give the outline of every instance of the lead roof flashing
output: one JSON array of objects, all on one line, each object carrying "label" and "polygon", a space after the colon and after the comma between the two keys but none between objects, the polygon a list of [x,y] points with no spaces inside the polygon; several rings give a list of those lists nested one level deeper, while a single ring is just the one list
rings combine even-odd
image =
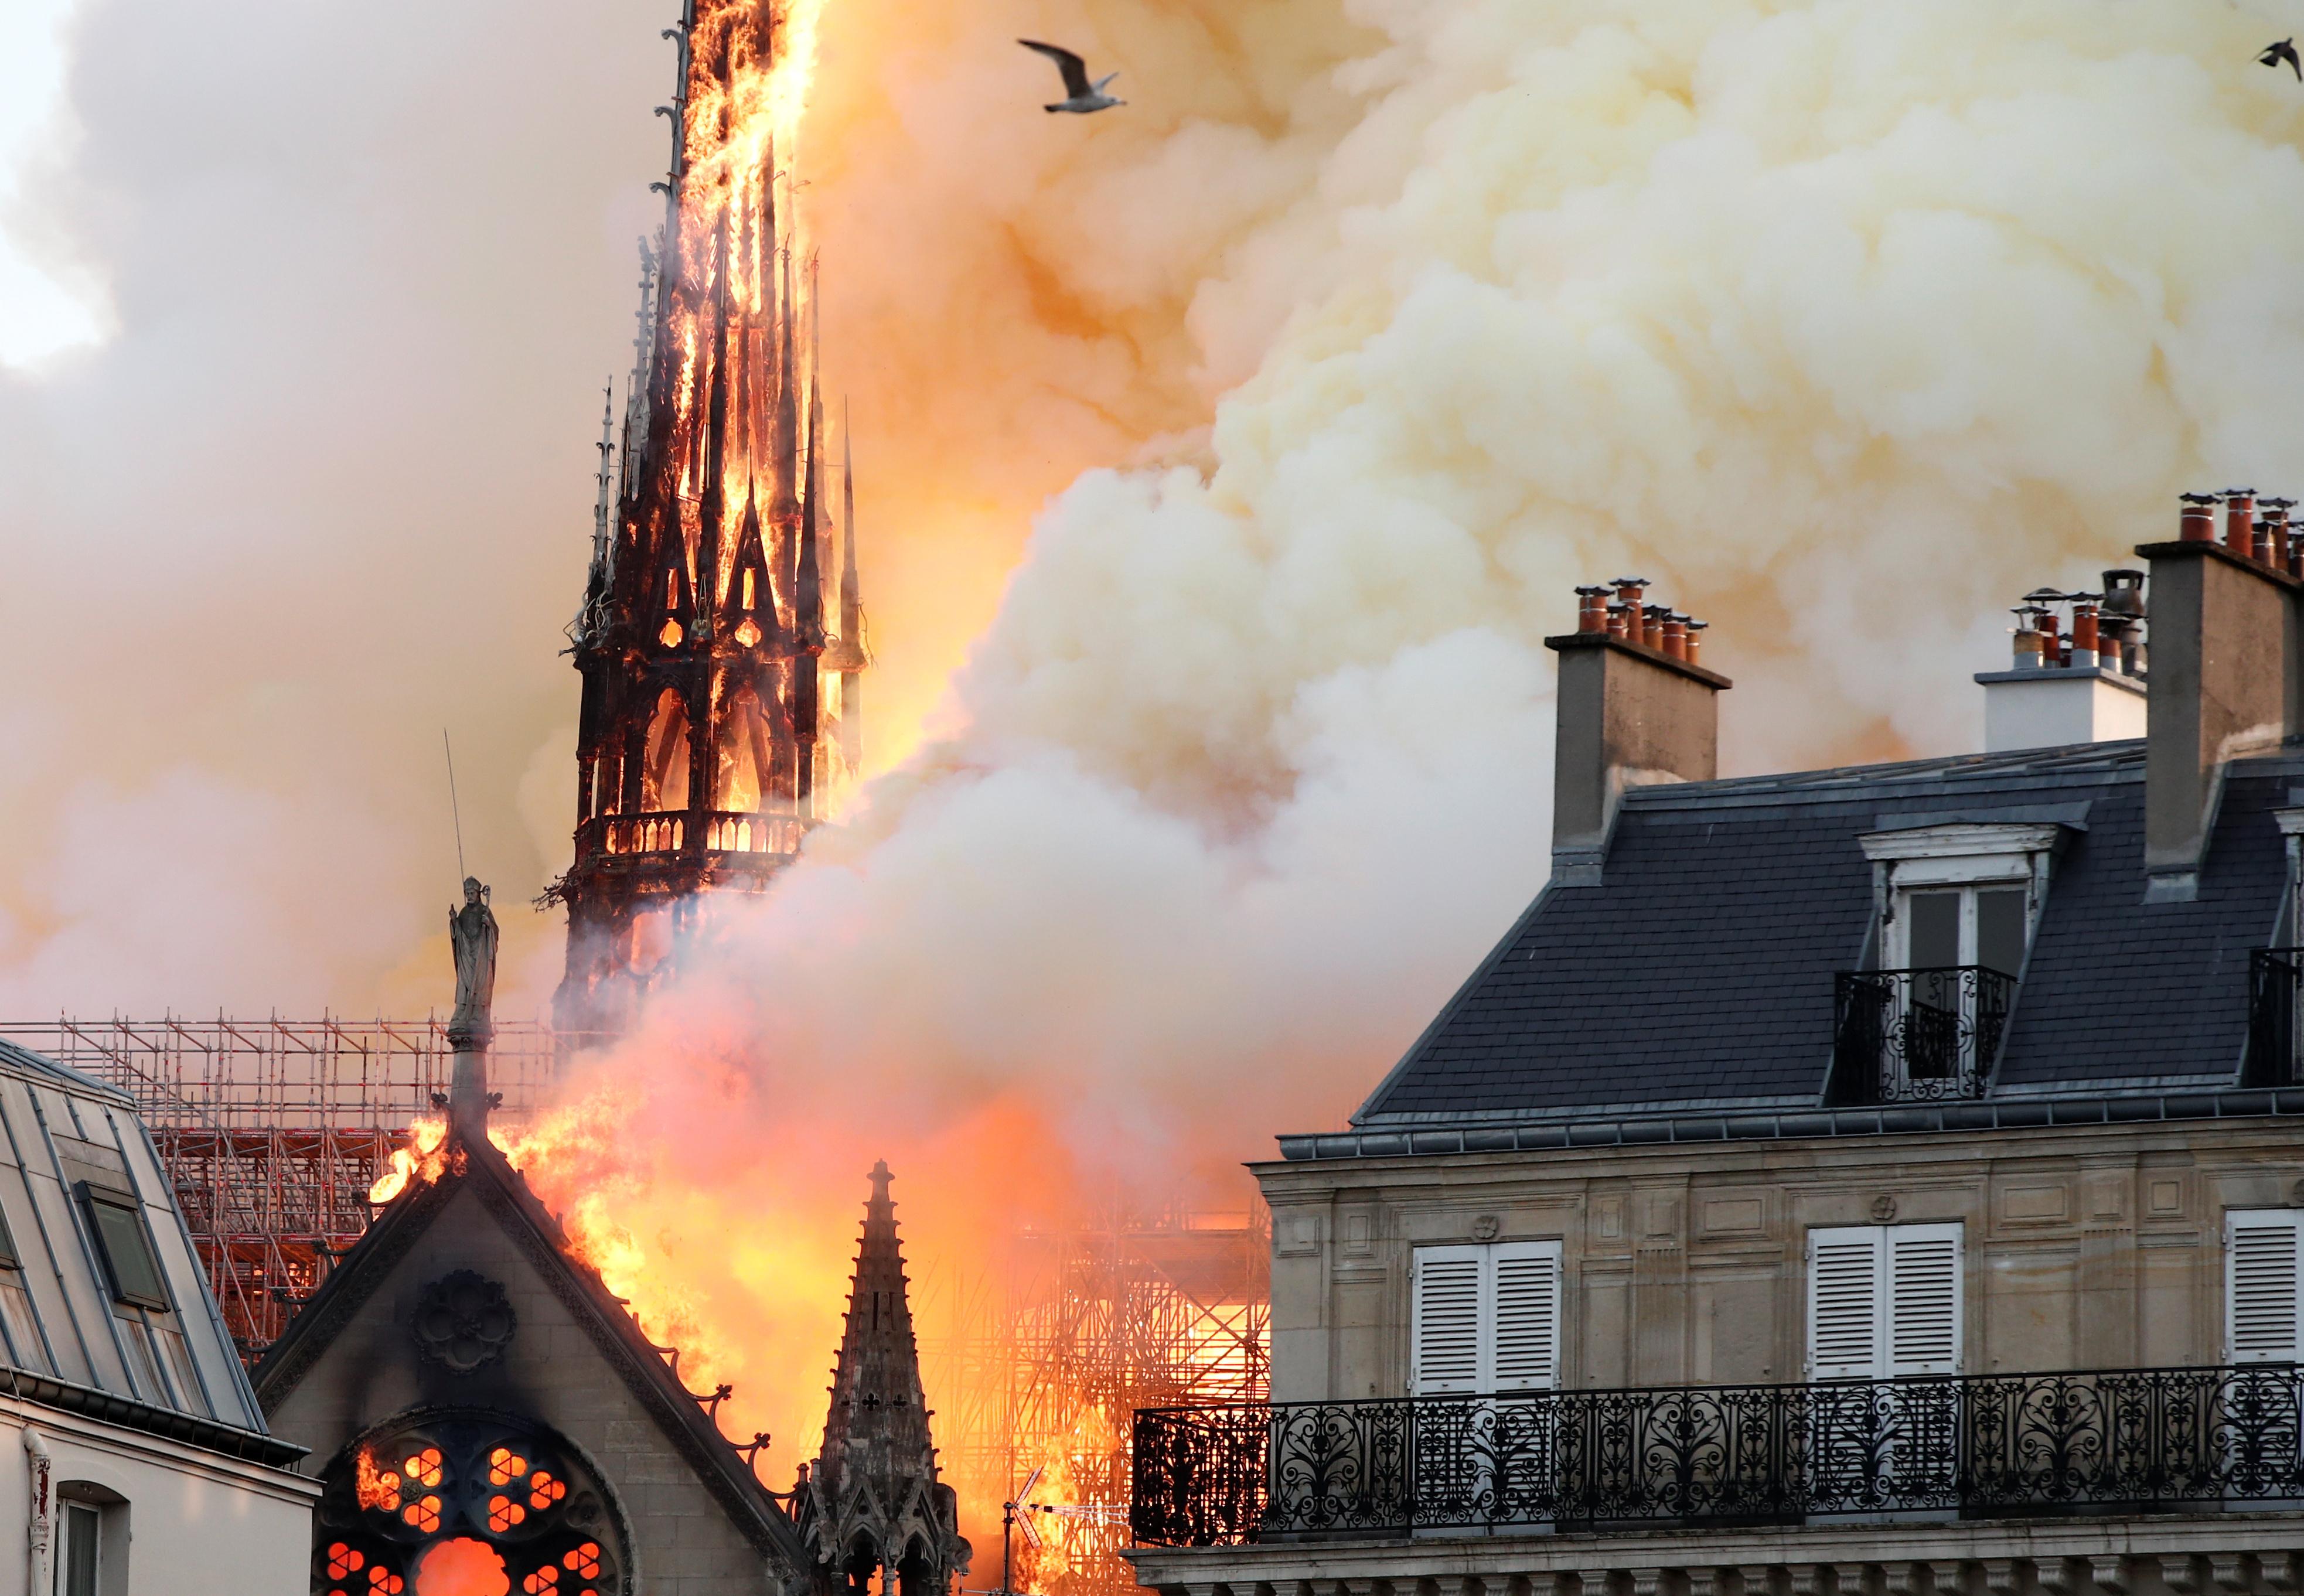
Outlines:
[{"label": "lead roof flashing", "polygon": [[0,1067],[12,1068],[19,1072],[46,1078],[49,1083],[97,1097],[133,1112],[139,1108],[133,1097],[124,1090],[9,1041],[0,1039]]},{"label": "lead roof flashing", "polygon": [[1427,1156],[1588,1147],[1788,1140],[2139,1123],[2304,1117],[2304,1088],[2234,1090],[2206,1083],[2198,1090],[2111,1096],[2040,1095],[1937,1104],[1907,1104],[1848,1109],[1797,1108],[1756,1112],[1742,1102],[1710,1112],[1488,1125],[1373,1127],[1343,1133],[1285,1134],[1276,1137],[1282,1162]]},{"label": "lead roof flashing", "polygon": [[2077,832],[2088,831],[2088,801],[2048,805],[1988,806],[1940,810],[1883,811],[1875,816],[1872,829],[1876,832],[1919,830],[1947,825],[2053,825]]},{"label": "lead roof flashing", "polygon": [[172,1408],[166,1408],[0,1363],[0,1394],[178,1441],[207,1450],[274,1467],[286,1467],[305,1456],[309,1449],[292,1442]]}]

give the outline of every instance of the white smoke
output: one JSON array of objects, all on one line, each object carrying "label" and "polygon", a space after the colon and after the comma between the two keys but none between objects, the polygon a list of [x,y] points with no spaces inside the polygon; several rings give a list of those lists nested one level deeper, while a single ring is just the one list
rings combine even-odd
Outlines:
[{"label": "white smoke", "polygon": [[[1638,566],[1664,598],[1712,619],[1707,660],[1743,681],[1725,704],[1724,763],[1741,772],[1976,747],[1982,717],[1969,672],[2002,663],[2005,605],[2041,581],[2083,585],[2140,540],[2170,536],[2173,494],[2206,481],[2303,482],[2295,285],[2304,257],[2303,90],[2253,63],[2266,24],[2225,7],[1833,4],[1785,7],[1359,4],[1351,20],[1375,35],[1337,75],[1359,107],[1290,204],[1262,204],[1192,298],[1203,367],[1253,373],[1223,400],[1194,465],[1084,477],[1049,508],[955,694],[955,735],[917,770],[880,788],[864,832],[796,869],[725,973],[773,984],[781,1071],[833,1053],[846,1015],[864,1014],[893,1085],[949,1063],[1096,1101],[1131,1081],[1159,1113],[1227,1123],[1244,1153],[1280,1120],[1238,1113],[1238,1084],[1278,1073],[1304,1119],[1330,1119],[1366,1088],[1539,883],[1549,837],[1548,674],[1539,638],[1572,625],[1571,586]],[[1116,187],[1129,194],[1202,148],[1181,134]],[[1174,191],[1222,186],[1213,164]]]}]

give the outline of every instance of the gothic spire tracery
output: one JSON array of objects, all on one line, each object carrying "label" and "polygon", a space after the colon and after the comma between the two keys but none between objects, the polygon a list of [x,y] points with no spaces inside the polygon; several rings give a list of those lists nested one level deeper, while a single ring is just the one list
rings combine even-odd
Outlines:
[{"label": "gothic spire tracery", "polygon": [[615,1030],[676,938],[717,892],[758,892],[797,852],[808,829],[834,815],[860,759],[855,660],[823,666],[830,588],[814,262],[798,263],[800,219],[776,165],[762,81],[773,71],[778,15],[758,0],[690,0],[674,30],[680,80],[665,114],[674,132],[663,231],[641,249],[640,321],[620,443],[604,433],[600,490],[584,596],[569,633],[581,681],[574,862],[548,894],[570,910],[569,963],[555,1013],[574,1030]]},{"label": "gothic spire tracery", "polygon": [[821,1563],[860,1592],[878,1571],[894,1574],[902,1592],[940,1595],[968,1566],[970,1548],[958,1533],[953,1492],[938,1477],[890,1187],[893,1177],[885,1161],[875,1165],[819,1457],[805,1485],[804,1530]]}]

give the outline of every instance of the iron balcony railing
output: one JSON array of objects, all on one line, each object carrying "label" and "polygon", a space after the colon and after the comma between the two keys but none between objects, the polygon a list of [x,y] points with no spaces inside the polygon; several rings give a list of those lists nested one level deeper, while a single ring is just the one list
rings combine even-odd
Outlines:
[{"label": "iron balcony railing", "polygon": [[1784,1524],[1832,1516],[1916,1513],[1978,1516],[2215,1508],[2304,1501],[2299,1444],[2304,1381],[2293,1365],[2251,1366],[1610,1390],[1140,1410],[1133,1421],[1131,1530],[1139,1543],[1174,1546],[1237,1544],[1308,1534],[1393,1535],[1425,1529]]},{"label": "iron balcony railing", "polygon": [[2242,1085],[2252,1087],[2293,1085],[2304,1078],[2299,1068],[2300,1006],[2304,1006],[2304,949],[2277,948],[2251,951],[2249,1026]]},{"label": "iron balcony railing", "polygon": [[1938,1101],[1981,1097],[2003,1037],[2016,984],[2015,977],[1987,967],[1971,967],[1840,973],[1835,1007],[1834,1098],[1842,1102]]}]

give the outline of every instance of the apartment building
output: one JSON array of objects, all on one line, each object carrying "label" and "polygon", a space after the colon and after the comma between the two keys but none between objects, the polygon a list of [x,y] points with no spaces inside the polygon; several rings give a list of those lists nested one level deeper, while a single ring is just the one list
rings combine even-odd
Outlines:
[{"label": "apartment building", "polygon": [[2294,1592],[2304,1566],[2304,1085],[2299,1081],[2298,849],[2304,821],[2304,535],[2291,539],[2283,503],[2240,492],[2187,498],[2175,540],[2147,545],[2096,593],[2027,595],[2010,669],[1983,673],[1987,747],[1975,756],[1718,781],[1715,673],[1696,658],[1696,629],[1627,583],[1582,589],[1579,630],[1561,638],[1554,870],[1544,891],[1339,1134],[1287,1135],[1256,1172],[1274,1213],[1272,1402],[1138,1414],[1132,1514],[1140,1583],[1179,1596],[2033,1596]]}]

